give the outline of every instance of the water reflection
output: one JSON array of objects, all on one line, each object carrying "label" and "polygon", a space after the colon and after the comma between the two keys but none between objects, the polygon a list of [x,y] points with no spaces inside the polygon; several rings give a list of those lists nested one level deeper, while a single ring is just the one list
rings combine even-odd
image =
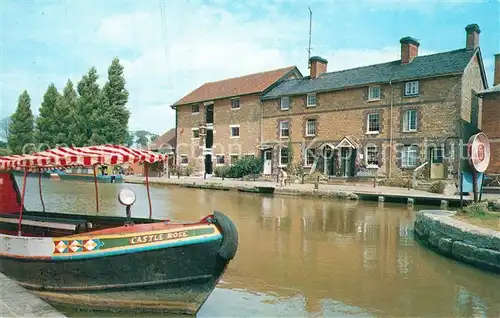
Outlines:
[{"label": "water reflection", "polygon": [[[344,202],[294,197],[267,196],[245,193],[153,186],[151,190],[155,217],[197,220],[216,209],[229,215],[237,224],[240,237],[239,251],[219,286],[201,310],[200,316],[334,316],[345,315],[364,316],[368,315],[415,316],[500,316],[500,278],[439,256],[415,243],[413,236],[413,223],[415,211],[403,205],[372,202]],[[93,184],[43,181],[51,189],[44,192],[47,209],[93,213],[94,193]],[[125,186],[133,188],[139,195],[132,214],[148,216],[148,209],[144,185],[100,184],[101,214],[123,213],[115,198],[119,189]],[[38,190],[35,180],[27,192],[35,197],[28,201],[28,207],[36,205]]]}]

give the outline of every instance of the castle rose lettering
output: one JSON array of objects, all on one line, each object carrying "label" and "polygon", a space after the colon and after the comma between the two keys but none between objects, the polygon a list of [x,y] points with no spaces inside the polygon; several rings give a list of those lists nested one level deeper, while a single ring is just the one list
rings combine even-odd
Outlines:
[{"label": "castle rose lettering", "polygon": [[162,241],[181,238],[188,237],[188,234],[186,230],[182,231],[181,231],[169,233],[165,233],[149,235],[140,236],[134,237],[130,239],[130,244],[134,245],[135,244],[142,244]]}]

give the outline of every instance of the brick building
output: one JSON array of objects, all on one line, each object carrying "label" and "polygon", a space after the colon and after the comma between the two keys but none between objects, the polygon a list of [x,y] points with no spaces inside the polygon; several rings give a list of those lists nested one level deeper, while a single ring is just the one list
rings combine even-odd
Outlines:
[{"label": "brick building", "polygon": [[486,172],[487,173],[496,174],[500,174],[500,54],[495,54],[494,79],[493,87],[480,92],[478,96],[482,98],[483,113],[482,114],[482,131],[487,135],[490,140],[491,152],[490,164]]},{"label": "brick building", "polygon": [[461,150],[459,140],[467,141],[469,136],[480,129],[481,101],[477,93],[488,87],[479,44],[480,26],[472,24],[466,27],[464,48],[425,56],[418,55],[420,44],[415,38],[407,37],[400,39],[401,58],[391,62],[327,73],[327,61],[320,57],[310,57],[310,76],[285,80],[262,95],[263,141],[260,146],[265,165],[264,172],[268,174],[275,173],[280,166],[286,166],[290,163],[303,166],[308,171],[315,170],[331,177],[350,177],[364,174],[393,177],[403,174],[411,175],[414,169],[424,164],[421,168],[425,177],[433,179],[440,179],[454,176],[465,161],[458,155]]},{"label": "brick building", "polygon": [[260,96],[284,80],[303,76],[295,66],[288,67],[204,84],[182,98],[171,106],[176,112],[176,124],[177,164],[181,166],[191,166],[194,172],[212,174],[214,166],[230,164],[240,157],[246,155],[258,155],[258,147],[261,141],[261,113],[262,115]]}]

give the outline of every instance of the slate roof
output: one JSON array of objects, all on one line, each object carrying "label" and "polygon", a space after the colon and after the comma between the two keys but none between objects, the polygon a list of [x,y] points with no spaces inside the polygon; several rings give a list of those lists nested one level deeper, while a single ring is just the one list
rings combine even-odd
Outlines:
[{"label": "slate roof", "polygon": [[257,73],[247,75],[213,82],[206,83],[194,90],[172,105],[174,107],[180,105],[212,100],[217,99],[262,92],[295,68],[295,66],[290,66],[288,67]]},{"label": "slate roof", "polygon": [[290,95],[305,94],[311,92],[327,91],[365,85],[375,83],[386,83],[390,81],[400,81],[428,77],[432,77],[463,72],[465,68],[477,50],[469,51],[464,48],[452,51],[422,56],[418,56],[409,64],[401,65],[400,60],[339,71],[324,73],[315,79],[311,79],[309,76],[296,79],[292,79],[284,81],[265,94],[262,99],[271,99],[286,95]]},{"label": "slate roof", "polygon": [[481,96],[485,94],[489,94],[496,93],[500,94],[500,84],[497,85],[492,87],[488,89],[482,91],[477,95]]}]

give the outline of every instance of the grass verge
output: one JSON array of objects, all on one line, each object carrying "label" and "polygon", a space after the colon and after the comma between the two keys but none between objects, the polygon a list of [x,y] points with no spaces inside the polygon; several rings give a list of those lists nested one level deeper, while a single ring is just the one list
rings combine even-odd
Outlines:
[{"label": "grass verge", "polygon": [[488,228],[495,230],[500,231],[500,212],[494,212],[489,210],[487,204],[483,203],[472,203],[457,212],[454,217],[458,219],[472,224],[478,226]]}]

